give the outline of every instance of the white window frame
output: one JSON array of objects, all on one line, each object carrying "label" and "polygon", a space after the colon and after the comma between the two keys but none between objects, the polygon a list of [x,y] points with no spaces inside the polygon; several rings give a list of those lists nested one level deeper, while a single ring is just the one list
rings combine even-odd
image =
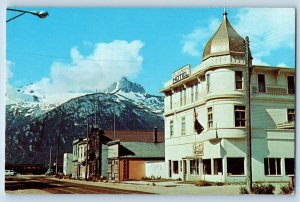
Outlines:
[{"label": "white window frame", "polygon": [[[295,93],[295,89],[296,91],[295,87],[296,89],[295,83],[296,85],[295,80],[295,76],[293,75],[288,75],[286,76],[287,88],[287,94],[290,95],[294,95]],[[289,77],[293,77],[294,81],[294,86],[293,93],[291,93],[289,92],[288,79]]]},{"label": "white window frame", "polygon": [[[267,92],[266,85],[266,78],[265,74],[261,73],[260,73],[258,74],[257,75],[257,80],[258,92],[261,93],[266,93]],[[259,75],[263,75],[264,77],[264,92],[260,91],[259,76]]]},{"label": "white window frame", "polygon": [[[238,105],[234,105],[234,127],[239,128],[245,128],[246,126],[246,118],[247,120],[246,113],[246,106]],[[245,115],[244,119],[240,118],[237,120],[236,113],[236,111],[240,112],[244,112],[245,114]],[[238,126],[236,125],[236,121],[243,121],[245,122],[245,126]],[[236,110],[236,107],[245,107],[245,109],[243,110]]]},{"label": "white window frame", "polygon": [[[265,176],[281,176],[282,174],[282,162],[281,158],[268,158],[264,158],[264,170],[265,168],[265,159],[267,159],[268,165],[267,164],[268,168],[268,174],[265,173]],[[275,159],[275,174],[270,174],[270,159]],[[280,169],[280,173],[278,173],[278,166],[279,166],[279,167]],[[279,165],[277,160],[279,159]]]},{"label": "white window frame", "polygon": [[206,78],[207,76],[206,80],[207,92],[208,93],[212,92],[211,91],[211,87],[210,83],[211,77],[210,79],[210,74],[207,74]]},{"label": "white window frame", "polygon": [[[290,123],[295,121],[295,109],[287,108],[287,122]],[[289,115],[293,116],[293,120],[291,122],[289,119]]]},{"label": "white window frame", "polygon": [[[214,128],[213,127],[213,108],[212,107],[208,107],[207,110],[207,123],[208,129]],[[210,116],[211,114],[211,118],[210,120]]]},{"label": "white window frame", "polygon": [[[244,78],[243,71],[235,71],[235,90],[243,90],[244,88]],[[238,89],[237,86],[237,82],[241,82],[242,86],[242,87]],[[241,73],[241,80],[238,80],[237,77],[237,73]]]},{"label": "white window frame", "polygon": [[170,120],[170,137],[171,139],[174,135],[174,121],[172,120]]},{"label": "white window frame", "polygon": [[182,136],[186,135],[186,122],[185,117],[181,117],[181,134]]}]

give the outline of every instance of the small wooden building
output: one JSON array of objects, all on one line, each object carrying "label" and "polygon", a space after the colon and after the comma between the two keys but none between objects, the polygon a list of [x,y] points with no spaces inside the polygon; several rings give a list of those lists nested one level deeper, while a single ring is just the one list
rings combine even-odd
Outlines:
[{"label": "small wooden building", "polygon": [[120,181],[133,180],[140,180],[146,176],[145,169],[145,163],[151,161],[151,162],[160,161],[164,160],[165,152],[164,143],[156,143],[134,142],[121,142],[118,140],[107,143],[108,147],[108,175],[109,179],[114,180]]}]

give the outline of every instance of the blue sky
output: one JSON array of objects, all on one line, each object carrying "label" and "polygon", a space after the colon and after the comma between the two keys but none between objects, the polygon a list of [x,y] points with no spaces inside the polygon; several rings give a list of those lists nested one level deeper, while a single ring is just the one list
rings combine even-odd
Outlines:
[{"label": "blue sky", "polygon": [[[220,25],[222,19],[223,8],[173,8],[169,9],[129,8],[21,8],[25,10],[47,10],[49,14],[48,18],[42,20],[28,14],[7,23],[7,69],[8,85],[19,87],[29,83],[36,82],[50,93],[58,91],[67,91],[72,92],[101,90],[124,76],[135,82],[142,84],[149,93],[159,95],[159,91],[163,88],[163,83],[170,79],[172,72],[188,63],[193,67],[201,63],[203,47]],[[251,48],[254,59],[253,64],[295,67],[295,9],[241,9],[227,8],[228,19],[236,30],[242,37],[250,36]],[[8,18],[17,13],[8,12]]]}]

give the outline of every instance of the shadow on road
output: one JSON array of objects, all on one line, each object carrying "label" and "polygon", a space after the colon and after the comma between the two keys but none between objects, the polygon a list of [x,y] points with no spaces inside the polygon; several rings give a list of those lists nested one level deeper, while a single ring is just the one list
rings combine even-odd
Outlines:
[{"label": "shadow on road", "polygon": [[[54,188],[59,187],[59,185],[51,184],[48,182],[37,181],[33,179],[28,179],[12,178],[9,178],[5,179],[5,190],[10,191],[18,190],[31,189],[41,189]],[[69,187],[71,187],[70,185]]]}]

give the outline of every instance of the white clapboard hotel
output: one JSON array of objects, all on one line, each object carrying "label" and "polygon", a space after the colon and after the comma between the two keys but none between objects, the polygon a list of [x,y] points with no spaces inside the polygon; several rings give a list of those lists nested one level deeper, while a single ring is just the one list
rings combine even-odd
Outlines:
[{"label": "white clapboard hotel", "polygon": [[[172,179],[193,180],[203,180],[215,182],[245,182],[247,171],[247,150],[246,109],[246,79],[245,41],[233,28],[227,18],[227,12],[223,13],[223,21],[216,32],[207,43],[203,52],[202,63],[192,68],[187,65],[174,72],[171,79],[165,83],[162,91],[165,96],[165,157],[168,170],[167,176]],[[290,175],[294,175],[295,139],[294,121],[295,117],[295,69],[252,65],[249,70],[250,78],[251,134],[252,176],[253,182],[262,181],[272,182],[277,181],[288,181]],[[195,131],[195,121],[200,123],[204,130]]]}]

